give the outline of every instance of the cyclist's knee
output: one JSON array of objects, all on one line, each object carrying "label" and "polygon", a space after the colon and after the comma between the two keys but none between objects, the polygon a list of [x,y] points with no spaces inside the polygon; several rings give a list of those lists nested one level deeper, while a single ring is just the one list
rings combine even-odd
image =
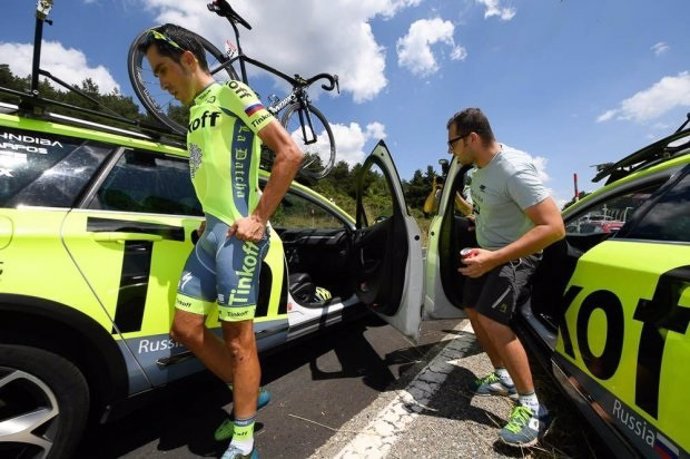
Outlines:
[{"label": "cyclist's knee", "polygon": [[173,340],[189,347],[193,347],[193,345],[203,341],[204,331],[204,316],[193,314],[181,314],[177,313],[174,319],[170,330],[170,334]]}]

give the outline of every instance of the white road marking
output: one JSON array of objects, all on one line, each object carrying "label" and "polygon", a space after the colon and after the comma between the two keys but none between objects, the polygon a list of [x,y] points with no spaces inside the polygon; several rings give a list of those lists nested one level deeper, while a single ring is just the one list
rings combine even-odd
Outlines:
[{"label": "white road marking", "polygon": [[[397,440],[405,433],[406,429],[419,415],[422,410],[427,410],[434,394],[441,386],[449,374],[456,367],[458,359],[463,357],[474,339],[468,340],[468,336],[459,336],[455,333],[451,333],[442,339],[449,342],[444,348],[414,379],[404,390],[397,391],[396,397],[374,417],[372,421],[342,449],[334,456],[339,459],[362,458],[381,458],[387,455]],[[454,331],[472,332],[472,328],[461,322]]]}]

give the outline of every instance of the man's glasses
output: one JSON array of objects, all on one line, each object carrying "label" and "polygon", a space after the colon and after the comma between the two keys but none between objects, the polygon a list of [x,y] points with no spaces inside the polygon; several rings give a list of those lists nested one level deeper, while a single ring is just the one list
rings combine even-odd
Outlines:
[{"label": "man's glasses", "polygon": [[155,29],[150,29],[148,37],[156,40],[164,42],[173,47],[183,52],[187,51],[166,35],[162,33]]},{"label": "man's glasses", "polygon": [[457,136],[447,141],[448,147],[448,152],[453,151],[453,149],[454,143],[470,135],[472,133],[471,132],[466,134]]}]

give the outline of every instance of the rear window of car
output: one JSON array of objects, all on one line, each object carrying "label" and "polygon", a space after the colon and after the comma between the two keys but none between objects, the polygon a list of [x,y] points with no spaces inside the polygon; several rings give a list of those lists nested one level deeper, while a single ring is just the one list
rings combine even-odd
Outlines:
[{"label": "rear window of car", "polygon": [[189,165],[187,159],[175,158],[140,150],[127,150],[119,159],[97,192],[88,208],[129,212],[202,216],[203,212],[195,193],[189,175]]},{"label": "rear window of car", "polygon": [[641,219],[637,225],[630,230],[626,237],[638,239],[646,239],[663,241],[690,242],[690,174],[686,173],[675,185],[661,196]]},{"label": "rear window of car", "polygon": [[112,147],[81,139],[3,127],[0,127],[0,207],[35,206],[60,207],[71,207],[98,168],[106,158]]}]

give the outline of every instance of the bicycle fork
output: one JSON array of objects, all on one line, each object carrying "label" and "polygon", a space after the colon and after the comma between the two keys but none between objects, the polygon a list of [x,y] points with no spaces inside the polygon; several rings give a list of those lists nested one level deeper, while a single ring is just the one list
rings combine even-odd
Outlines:
[{"label": "bicycle fork", "polygon": [[300,105],[298,112],[302,134],[302,138],[305,145],[310,145],[316,143],[318,140],[318,134],[315,132],[309,112],[305,105]]}]

